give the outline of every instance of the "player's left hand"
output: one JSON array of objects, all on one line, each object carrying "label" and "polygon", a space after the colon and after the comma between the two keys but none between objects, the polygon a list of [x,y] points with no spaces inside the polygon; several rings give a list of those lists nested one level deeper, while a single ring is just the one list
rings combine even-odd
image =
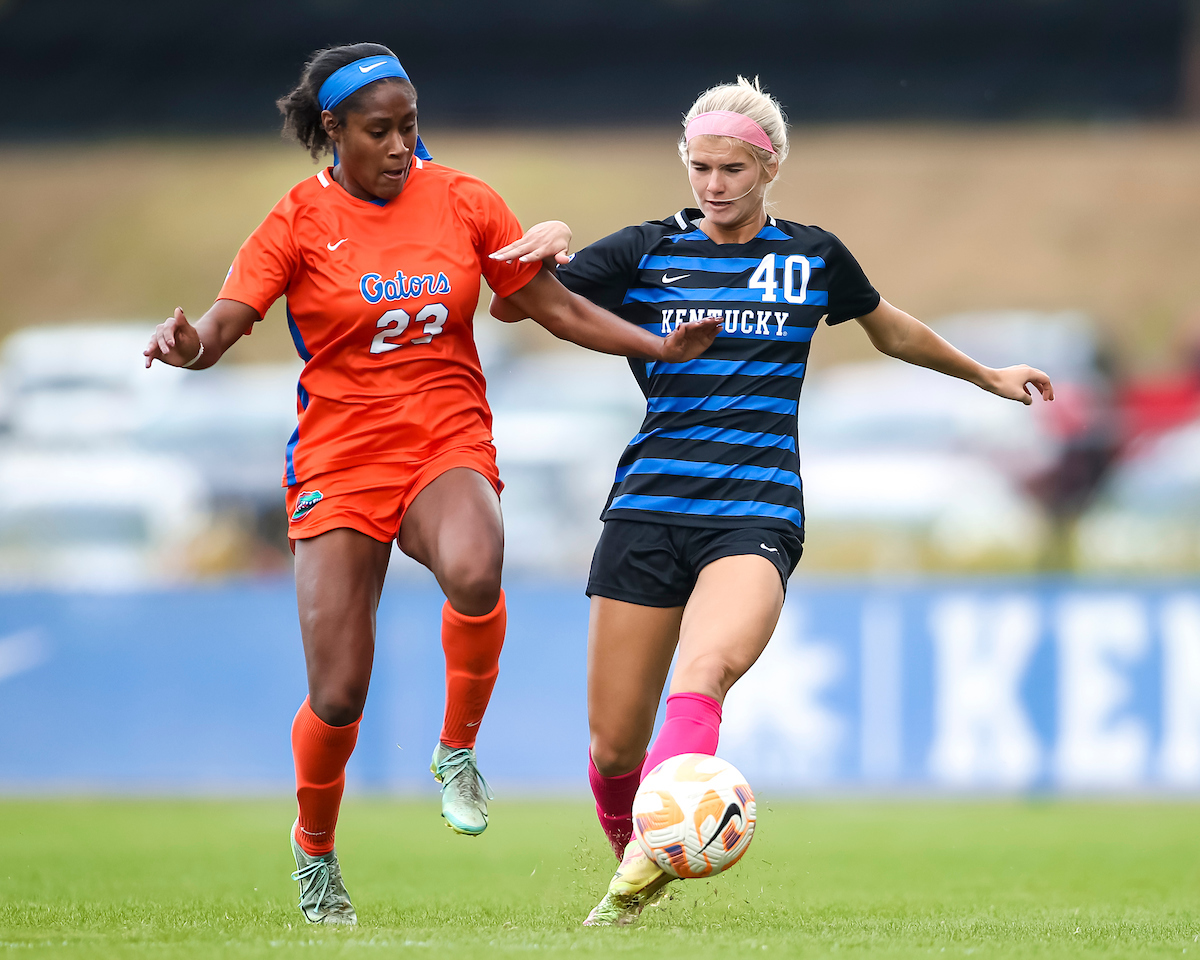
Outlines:
[{"label": "player's left hand", "polygon": [[685,362],[700,356],[711,346],[723,324],[723,317],[709,317],[698,321],[681,323],[662,340],[661,352],[658,360],[671,363]]},{"label": "player's left hand", "polygon": [[488,255],[492,259],[510,262],[515,259],[527,263],[540,261],[553,257],[558,264],[566,264],[571,259],[567,254],[572,237],[571,231],[568,225],[560,221],[544,221],[533,226],[518,240]]},{"label": "player's left hand", "polygon": [[1051,402],[1054,397],[1053,386],[1047,374],[1035,368],[1022,364],[992,370],[990,381],[987,385],[987,389],[998,396],[1028,405],[1032,403],[1032,396],[1027,384],[1033,384],[1043,399]]}]

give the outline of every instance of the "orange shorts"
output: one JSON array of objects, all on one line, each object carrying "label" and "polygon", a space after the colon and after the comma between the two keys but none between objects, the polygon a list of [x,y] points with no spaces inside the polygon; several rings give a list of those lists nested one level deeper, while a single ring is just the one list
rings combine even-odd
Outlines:
[{"label": "orange shorts", "polygon": [[396,539],[406,510],[425,487],[450,469],[464,467],[474,470],[485,477],[499,494],[503,487],[499,477],[494,446],[488,441],[446,449],[423,461],[369,463],[328,472],[286,488],[286,501],[289,520],[289,538],[292,542],[313,537],[336,528],[352,528],[384,543]]}]

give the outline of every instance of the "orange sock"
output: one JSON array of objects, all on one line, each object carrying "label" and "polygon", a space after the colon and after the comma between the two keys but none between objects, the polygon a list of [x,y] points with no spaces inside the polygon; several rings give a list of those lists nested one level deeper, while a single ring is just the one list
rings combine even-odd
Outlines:
[{"label": "orange sock", "polygon": [[353,751],[357,739],[360,719],[346,726],[336,727],[325,723],[312,711],[307,697],[295,717],[292,727],[292,743],[296,775],[299,822],[295,840],[310,857],[326,854],[333,850],[335,829],[345,782],[345,766]]},{"label": "orange sock", "polygon": [[468,616],[455,611],[447,601],[442,610],[442,636],[446,662],[447,684],[446,705],[441,742],[452,747],[473,747],[498,674],[498,660],[503,644],[506,626],[505,596],[502,590],[496,606],[490,613],[480,616]]}]

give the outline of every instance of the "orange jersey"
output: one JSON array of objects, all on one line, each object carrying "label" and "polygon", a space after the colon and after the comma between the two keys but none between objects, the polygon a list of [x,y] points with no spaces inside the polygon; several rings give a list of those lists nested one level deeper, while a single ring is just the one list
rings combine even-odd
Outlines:
[{"label": "orange jersey", "polygon": [[491,441],[491,417],[472,329],[482,276],[498,296],[509,296],[531,280],[541,265],[491,260],[487,255],[521,236],[521,226],[501,198],[480,179],[416,157],[401,195],[387,203],[358,200],[341,187],[327,168],[298,184],[281,200],[240,249],[218,298],[246,303],[262,316],[277,298],[286,294],[290,332],[305,366],[298,384],[299,425],[288,446],[284,485],[293,485],[322,473],[364,463],[424,460],[442,447]]}]

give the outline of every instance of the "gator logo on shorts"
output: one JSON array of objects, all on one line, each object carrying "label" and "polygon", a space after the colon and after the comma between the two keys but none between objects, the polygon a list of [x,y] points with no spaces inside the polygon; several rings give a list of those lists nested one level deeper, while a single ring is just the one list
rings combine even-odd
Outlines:
[{"label": "gator logo on shorts", "polygon": [[296,507],[290,518],[294,521],[299,520],[306,516],[323,498],[323,494],[319,490],[315,491],[302,492],[297,501]]}]

